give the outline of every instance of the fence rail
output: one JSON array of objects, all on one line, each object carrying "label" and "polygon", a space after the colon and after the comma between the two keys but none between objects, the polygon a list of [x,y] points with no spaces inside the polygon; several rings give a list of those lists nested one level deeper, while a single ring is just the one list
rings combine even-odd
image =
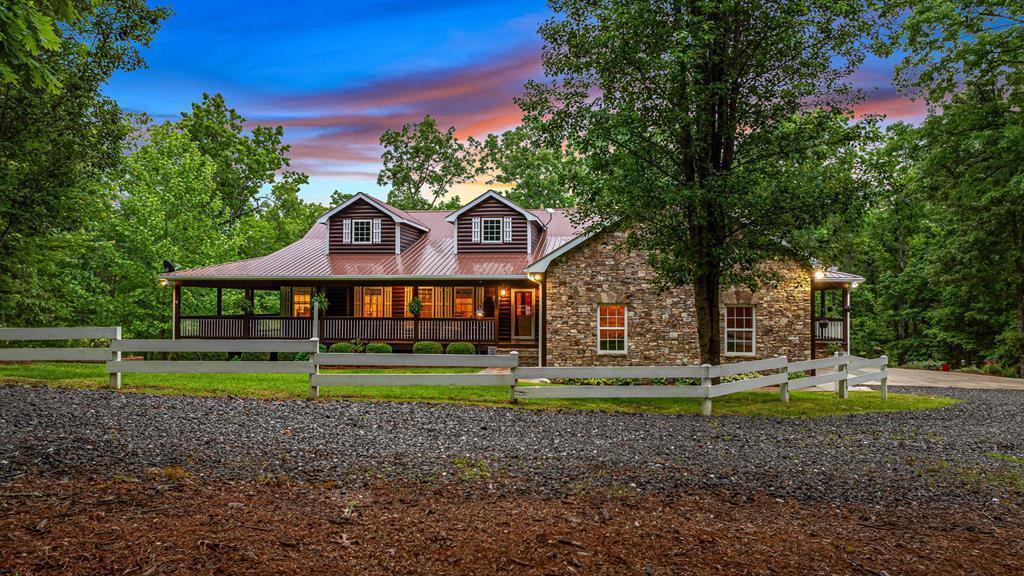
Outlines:
[{"label": "fence rail", "polygon": [[[770,386],[779,386],[780,400],[787,403],[790,391],[834,382],[838,395],[847,398],[849,386],[879,381],[882,400],[887,399],[887,357],[871,359],[840,354],[831,357],[791,362],[784,356],[715,366],[633,366],[519,367],[518,353],[502,356],[427,354],[369,354],[319,353],[319,338],[242,340],[216,338],[175,340],[121,339],[120,327],[84,327],[76,328],[0,328],[0,341],[104,339],[111,341],[106,348],[0,348],[0,361],[105,361],[111,387],[120,388],[122,373],[159,373],[308,374],[311,398],[318,398],[320,386],[487,386],[508,387],[510,400],[536,398],[700,398],[702,415],[711,415],[712,399],[730,394]],[[275,361],[201,361],[169,360],[122,361],[121,352],[269,352],[308,353],[309,360]],[[415,374],[319,373],[323,366],[446,367],[493,369],[475,373]],[[579,379],[700,380],[699,385],[680,384],[658,385],[520,385],[520,380]],[[795,373],[826,369],[832,372],[792,378]]]}]

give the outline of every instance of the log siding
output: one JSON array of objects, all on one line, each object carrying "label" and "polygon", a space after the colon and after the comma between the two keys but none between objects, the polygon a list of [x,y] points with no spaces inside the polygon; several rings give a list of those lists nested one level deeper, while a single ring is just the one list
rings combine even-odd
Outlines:
[{"label": "log siding", "polygon": [[[332,216],[329,221],[329,253],[335,254],[342,253],[373,253],[378,254],[395,253],[395,236],[396,224],[390,215],[383,212],[364,200],[359,200]],[[380,219],[381,223],[380,244],[359,244],[354,243],[346,244],[343,240],[343,228],[342,221],[347,219],[356,220],[369,220]],[[402,230],[403,242],[407,232]]]},{"label": "log siding", "polygon": [[[455,232],[457,236],[457,249],[459,253],[491,253],[526,252],[528,245],[529,223],[523,215],[504,204],[494,199],[488,199],[459,215],[455,223]],[[484,218],[501,218],[512,217],[512,233],[511,242],[473,242],[472,225],[473,218],[481,218],[481,224]]]}]

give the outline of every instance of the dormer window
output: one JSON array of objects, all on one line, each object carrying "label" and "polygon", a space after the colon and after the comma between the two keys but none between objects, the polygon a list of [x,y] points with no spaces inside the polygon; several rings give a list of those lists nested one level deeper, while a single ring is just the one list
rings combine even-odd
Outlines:
[{"label": "dormer window", "polygon": [[483,234],[482,235],[484,243],[498,243],[502,242],[502,218],[483,218],[482,221]]},{"label": "dormer window", "polygon": [[372,237],[372,225],[371,220],[352,220],[352,242],[356,244],[367,244],[371,243]]}]

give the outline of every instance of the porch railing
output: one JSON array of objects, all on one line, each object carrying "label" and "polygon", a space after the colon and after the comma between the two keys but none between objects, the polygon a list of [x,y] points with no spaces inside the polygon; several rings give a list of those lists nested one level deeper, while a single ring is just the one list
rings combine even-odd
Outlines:
[{"label": "porch railing", "polygon": [[[353,340],[397,342],[412,342],[426,340],[445,342],[463,341],[476,342],[494,342],[497,338],[495,319],[459,318],[371,318],[327,317],[320,320],[319,339],[327,341],[346,341]],[[178,334],[180,338],[221,339],[308,339],[313,337],[312,320],[306,317],[254,316],[181,316]]]},{"label": "porch railing", "polygon": [[821,318],[812,320],[814,321],[816,341],[845,341],[845,324],[843,319],[831,318],[825,318],[823,323]]}]

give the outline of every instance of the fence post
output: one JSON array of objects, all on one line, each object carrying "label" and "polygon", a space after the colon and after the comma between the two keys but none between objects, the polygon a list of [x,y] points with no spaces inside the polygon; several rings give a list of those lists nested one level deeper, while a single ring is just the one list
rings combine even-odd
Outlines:
[{"label": "fence post", "polygon": [[320,373],[320,368],[317,357],[319,353],[319,339],[315,337],[311,339],[314,344],[315,351],[310,354],[310,360],[312,364],[309,379],[309,399],[314,400],[318,399],[319,391],[319,387],[316,385],[314,377]]},{"label": "fence post", "polygon": [[786,375],[786,379],[780,385],[780,398],[781,402],[789,402],[789,384],[788,361],[788,357],[783,357],[785,363],[784,364],[781,369],[781,372]]},{"label": "fence post", "polygon": [[[122,378],[118,368],[114,368],[108,369],[108,382],[111,387],[115,389],[121,389]],[[118,362],[122,359],[122,354],[120,350],[111,350],[111,361]],[[121,339],[121,327],[117,326],[115,329],[115,334],[111,341],[111,344],[116,341]]]},{"label": "fence post", "polygon": [[881,356],[882,363],[880,367],[883,375],[880,380],[880,384],[881,400],[886,401],[888,396],[887,377],[887,368],[888,360],[886,355]]},{"label": "fence post", "polygon": [[[843,373],[843,377],[836,382],[836,391],[838,396],[844,399],[848,398],[848,365],[845,360],[843,363],[837,365],[837,370]],[[834,352],[836,357],[841,357],[845,358],[845,353],[841,351]]]},{"label": "fence post", "polygon": [[702,372],[701,377],[701,384],[704,394],[701,398],[701,412],[702,416],[711,416],[712,408],[712,401],[710,396],[712,381],[710,374],[711,365],[707,364],[703,364],[701,367]]},{"label": "fence post", "polygon": [[518,351],[511,351],[510,356],[515,359],[514,364],[510,369],[512,377],[512,383],[509,390],[510,395],[509,399],[510,403],[517,403],[517,399],[515,395],[515,391],[517,383],[517,370],[519,363],[519,355]]}]

